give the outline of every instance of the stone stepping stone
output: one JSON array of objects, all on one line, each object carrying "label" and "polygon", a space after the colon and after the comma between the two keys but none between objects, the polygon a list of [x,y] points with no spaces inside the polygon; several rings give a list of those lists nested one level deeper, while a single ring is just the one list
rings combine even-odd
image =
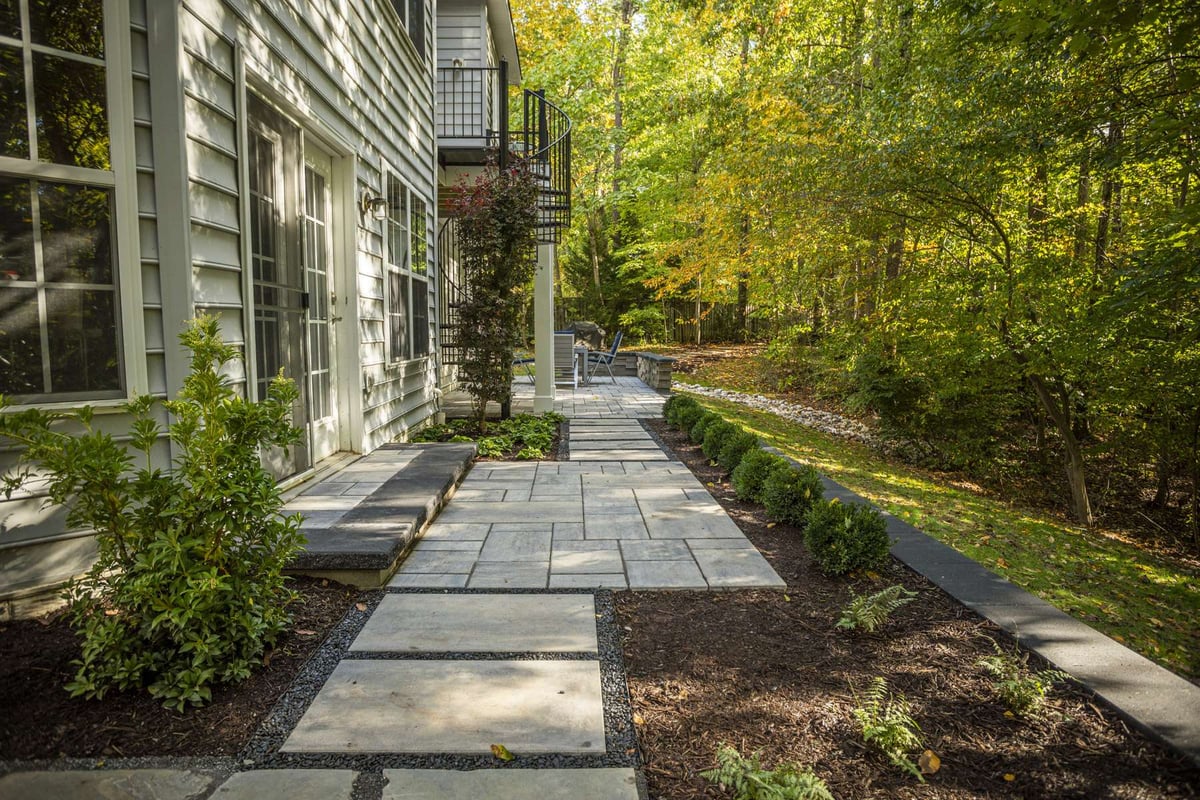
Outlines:
[{"label": "stone stepping stone", "polygon": [[452,770],[384,770],[385,785],[382,796],[383,800],[459,800],[463,798],[487,798],[491,800],[580,800],[638,800],[637,780],[633,768],[598,768],[594,769],[520,769],[462,771]]},{"label": "stone stepping stone", "polygon": [[598,651],[594,601],[592,595],[534,595],[484,594],[464,595],[395,594],[385,596],[350,647],[351,652],[594,652]]},{"label": "stone stepping stone", "polygon": [[194,771],[167,769],[120,769],[116,770],[75,770],[32,772],[16,772],[0,777],[0,799],[13,800],[92,800],[96,798],[177,798],[181,800],[206,797],[215,781],[213,776]]},{"label": "stone stepping stone", "polygon": [[332,753],[435,753],[490,754],[491,744],[503,744],[514,753],[604,754],[606,748],[599,661],[574,661],[349,660],[340,662],[281,749],[285,752]]},{"label": "stone stepping stone", "polygon": [[571,449],[571,461],[592,461],[596,460],[611,461],[668,461],[668,456],[655,446],[654,450],[624,449],[582,450],[582,451]]},{"label": "stone stepping stone", "polygon": [[210,800],[351,800],[356,776],[355,772],[348,770],[316,769],[277,769],[244,772],[233,775],[213,793]]},{"label": "stone stepping stone", "polygon": [[658,445],[651,440],[609,440],[579,441],[572,439],[568,445],[573,458],[576,453],[595,450],[646,450],[661,451]]}]

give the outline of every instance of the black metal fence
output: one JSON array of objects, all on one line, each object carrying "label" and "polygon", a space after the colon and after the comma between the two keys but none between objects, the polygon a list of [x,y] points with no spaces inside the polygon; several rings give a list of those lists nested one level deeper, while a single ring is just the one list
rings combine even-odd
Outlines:
[{"label": "black metal fence", "polygon": [[[677,299],[657,303],[663,312],[663,321],[656,326],[655,341],[673,344],[688,344],[697,342],[697,327],[701,342],[730,342],[761,338],[768,335],[772,329],[772,321],[751,316],[746,319],[745,329],[739,324],[738,306],[733,303],[700,302],[699,317],[695,300]],[[555,313],[555,329],[560,330],[579,320],[598,321],[590,317],[595,311],[581,298],[556,298]],[[606,331],[610,337],[616,329]]]}]

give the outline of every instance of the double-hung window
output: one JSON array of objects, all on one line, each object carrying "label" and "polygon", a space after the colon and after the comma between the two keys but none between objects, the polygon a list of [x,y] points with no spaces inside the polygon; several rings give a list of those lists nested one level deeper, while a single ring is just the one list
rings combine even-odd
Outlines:
[{"label": "double-hung window", "polygon": [[388,172],[387,177],[387,213],[385,224],[387,260],[385,272],[385,307],[389,360],[393,362],[427,357],[430,348],[428,299],[428,246],[427,239],[428,207],[425,201],[409,188],[395,174]]},{"label": "double-hung window", "polygon": [[76,0],[67,11],[57,0],[0,0],[0,393],[22,402],[115,398],[124,396],[120,333],[112,160],[104,27],[104,0]]},{"label": "double-hung window", "polygon": [[391,0],[393,7],[398,15],[404,29],[420,57],[425,59],[425,0]]}]

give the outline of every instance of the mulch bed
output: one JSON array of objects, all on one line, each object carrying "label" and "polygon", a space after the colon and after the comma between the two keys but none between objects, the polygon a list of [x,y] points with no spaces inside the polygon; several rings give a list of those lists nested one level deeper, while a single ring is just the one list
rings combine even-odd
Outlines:
[{"label": "mulch bed", "polygon": [[[877,575],[844,580],[824,578],[812,562],[796,529],[786,525],[771,526],[759,507],[738,501],[725,479],[683,435],[655,420],[650,425],[707,487],[788,584],[787,592],[746,591],[718,593],[617,593],[617,611],[625,631],[624,654],[651,798],[729,797],[697,774],[714,766],[714,751],[720,743],[732,744],[745,754],[760,750],[768,768],[788,759],[812,766],[837,798],[978,798],[982,797],[1113,798],[1195,797],[1200,789],[1200,771],[1162,746],[1126,726],[1109,708],[1075,684],[1056,688],[1041,720],[1010,718],[975,661],[994,652],[993,641],[1012,653],[1013,640],[896,561]],[[909,700],[925,746],[941,757],[941,769],[922,785],[864,746],[852,713],[855,690],[862,692],[877,674]],[[918,599],[897,611],[884,631],[871,635],[836,630],[834,624],[853,593],[870,594],[895,582],[920,592]]]},{"label": "mulch bed", "polygon": [[355,588],[315,578],[297,577],[292,584],[302,596],[293,609],[293,624],[271,654],[269,664],[238,685],[213,687],[213,700],[209,705],[182,713],[169,710],[145,693],[109,693],[102,701],[72,699],[62,687],[75,675],[69,661],[78,657],[79,643],[59,612],[40,619],[0,624],[0,721],[0,760],[70,757],[207,756],[234,755],[247,743],[252,734],[309,658],[359,595]]}]

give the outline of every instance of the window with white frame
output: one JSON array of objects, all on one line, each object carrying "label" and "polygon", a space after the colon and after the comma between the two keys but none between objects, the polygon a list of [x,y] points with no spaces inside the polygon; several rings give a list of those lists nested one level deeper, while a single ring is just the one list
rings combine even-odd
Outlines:
[{"label": "window with white frame", "polygon": [[424,34],[425,0],[391,0],[392,5],[400,19],[403,27],[413,45],[421,58],[425,58],[425,38]]},{"label": "window with white frame", "polygon": [[68,14],[59,0],[0,0],[0,393],[24,402],[123,397],[117,262],[115,255],[114,175],[111,162],[103,0],[72,0]]},{"label": "window with white frame", "polygon": [[385,307],[389,360],[394,362],[425,357],[429,354],[428,276],[427,203],[401,181],[396,174],[388,172],[387,177],[387,215],[384,223],[386,244]]}]

